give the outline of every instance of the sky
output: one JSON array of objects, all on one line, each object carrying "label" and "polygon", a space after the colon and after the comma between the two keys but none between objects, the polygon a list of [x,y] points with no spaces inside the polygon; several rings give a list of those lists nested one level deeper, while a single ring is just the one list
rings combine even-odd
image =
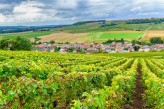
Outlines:
[{"label": "sky", "polygon": [[23,25],[27,26],[34,25],[56,25],[71,24],[79,21],[98,20],[116,20],[125,19],[146,18],[155,18],[164,17],[164,0],[0,0],[0,26],[4,26]]}]

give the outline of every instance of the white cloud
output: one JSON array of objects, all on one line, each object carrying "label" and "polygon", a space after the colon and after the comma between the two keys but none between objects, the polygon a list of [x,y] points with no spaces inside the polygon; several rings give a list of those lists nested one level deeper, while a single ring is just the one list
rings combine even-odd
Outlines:
[{"label": "white cloud", "polygon": [[55,3],[54,7],[58,9],[75,9],[76,8],[78,4],[77,5],[77,0],[56,0]]},{"label": "white cloud", "polygon": [[164,3],[164,1],[162,0],[135,0],[134,3],[139,4],[145,3],[149,4],[154,3]]},{"label": "white cloud", "polygon": [[8,2],[12,0],[0,0],[1,1],[0,6],[0,24],[10,22],[12,22],[16,24],[27,24],[37,22],[48,24],[49,21],[50,23],[49,24],[59,24],[70,23],[83,20],[104,19],[120,19],[125,18],[123,19],[129,18],[158,17],[164,17],[163,10],[164,12],[164,0],[14,0],[11,4]]},{"label": "white cloud", "polygon": [[[45,7],[45,5],[39,2],[33,1],[25,1],[21,3],[22,4],[17,5],[14,7],[11,15],[3,15],[1,12],[0,17],[0,21],[1,23],[10,22],[16,22],[14,23],[21,22],[32,22],[51,20],[53,16],[51,15],[55,15],[57,13],[56,10],[50,10],[52,9],[43,10],[45,9],[40,7]],[[51,13],[53,14],[50,14]]]},{"label": "white cloud", "polygon": [[135,7],[130,10],[132,12],[142,11],[142,7]]},{"label": "white cloud", "polygon": [[89,4],[94,6],[97,5],[109,4],[110,3],[106,1],[108,0],[88,0]]},{"label": "white cloud", "polygon": [[0,12],[0,22],[5,22],[6,17],[2,14]]},{"label": "white cloud", "polygon": [[163,13],[160,12],[147,12],[143,13],[138,13],[137,16],[142,16],[155,15],[159,15]]},{"label": "white cloud", "polygon": [[41,6],[45,6],[43,4],[36,2],[32,1],[34,2],[27,1],[29,2],[23,2],[19,5],[14,7],[13,12],[14,13],[37,13],[41,11],[41,9],[37,7]]},{"label": "white cloud", "polygon": [[42,19],[42,17],[43,19],[45,15],[41,12],[44,11],[40,8],[38,8],[43,6],[45,5],[38,2],[32,1],[26,1],[28,2],[23,2],[19,5],[14,7],[13,11],[13,15],[14,21],[18,22],[23,21],[28,21],[30,22]]}]

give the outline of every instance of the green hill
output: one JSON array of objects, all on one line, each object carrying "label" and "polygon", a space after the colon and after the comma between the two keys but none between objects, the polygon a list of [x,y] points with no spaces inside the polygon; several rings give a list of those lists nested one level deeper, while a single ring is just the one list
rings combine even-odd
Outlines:
[{"label": "green hill", "polygon": [[[164,30],[164,18],[152,19],[154,18],[150,19],[143,19],[123,20],[119,20],[107,21],[103,20],[93,21],[85,21],[74,23],[74,24],[51,29],[50,31],[44,31],[28,32],[16,33],[4,34],[0,34],[0,38],[14,38],[18,36],[21,36],[27,38],[33,38],[38,37],[42,38],[42,36],[46,37],[49,35],[53,34],[50,40],[54,40],[59,39],[58,42],[62,42],[64,41],[57,37],[63,37],[61,36],[56,35],[53,33],[66,33],[73,34],[72,36],[74,36],[76,33],[78,37],[79,35],[77,34],[81,33],[85,33],[88,35],[84,36],[80,36],[79,39],[79,40],[85,38],[84,42],[90,42],[94,41],[101,42],[110,39],[112,39],[117,38],[115,39],[123,38],[127,40],[140,39],[144,37],[144,36],[148,38],[145,39],[148,40],[149,38],[148,34],[149,35],[152,37],[157,37],[147,33],[152,30],[160,36],[158,37],[164,37],[161,35],[161,31],[160,33],[157,32]],[[70,37],[69,39],[67,36],[69,42],[76,42],[77,41],[77,37],[75,41],[69,34]],[[70,38],[73,39],[70,41]]]},{"label": "green hill", "polygon": [[95,32],[110,31],[123,31],[127,30],[136,31],[144,31],[149,28],[151,30],[164,30],[164,20],[162,19],[163,20],[158,19],[154,20],[155,19],[138,19],[136,20],[128,20],[116,21],[118,20],[114,21],[105,21],[99,22],[101,21],[90,22],[86,21],[86,23],[82,22],[84,23],[76,23],[73,25],[60,28],[55,29],[55,30],[60,31],[64,31],[74,33],[90,32],[94,32],[97,31]]}]

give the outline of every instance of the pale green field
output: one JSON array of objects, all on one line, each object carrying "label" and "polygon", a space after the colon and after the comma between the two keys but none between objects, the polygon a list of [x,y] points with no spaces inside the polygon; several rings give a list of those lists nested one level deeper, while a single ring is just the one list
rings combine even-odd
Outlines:
[{"label": "pale green field", "polygon": [[26,38],[33,38],[41,36],[48,35],[54,33],[54,31],[52,30],[48,31],[44,31],[30,32],[26,32],[14,33],[0,34],[0,38],[16,38],[18,36]]},{"label": "pale green field", "polygon": [[86,37],[88,37],[88,40],[86,41],[90,42],[97,41],[97,42],[101,42],[105,41],[109,39],[121,39],[122,38],[126,40],[130,41],[134,39],[138,40],[139,39],[143,37],[144,33],[142,32],[127,31],[115,31],[111,32],[94,32],[87,35]]},{"label": "pale green field", "polygon": [[130,41],[134,39],[138,40],[139,39],[143,37],[144,33],[145,32],[131,31],[115,31],[99,32],[93,32],[83,33],[85,35],[80,35],[81,33],[70,33],[64,32],[60,33],[56,32],[53,30],[49,31],[46,31],[32,32],[13,33],[7,34],[0,34],[0,39],[3,38],[17,38],[15,37],[20,36],[26,38],[33,38],[37,37],[41,38],[41,40],[42,42],[47,41],[47,42],[53,40],[57,42],[95,42],[100,42],[100,43],[108,40],[109,39],[119,39],[123,38],[125,40]]}]

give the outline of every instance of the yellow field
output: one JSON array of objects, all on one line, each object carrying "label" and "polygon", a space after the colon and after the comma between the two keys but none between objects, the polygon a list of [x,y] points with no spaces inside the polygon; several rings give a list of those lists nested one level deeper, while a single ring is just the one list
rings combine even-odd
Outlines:
[{"label": "yellow field", "polygon": [[[107,36],[104,37],[107,37],[105,40],[103,40],[102,36],[104,35],[102,34],[107,34],[109,33],[109,39],[110,38],[115,39],[113,38],[118,38],[118,39],[122,37],[127,40],[127,39],[131,40],[134,39],[138,39],[138,38],[143,36],[142,40],[144,40],[142,41],[148,40],[153,37],[160,37],[164,38],[164,31],[150,30],[151,31],[147,31],[145,34],[145,36],[143,32],[141,32],[141,33],[137,31],[112,31],[100,32],[84,33],[72,33],[62,32],[50,34],[48,35],[38,37],[41,38],[40,42],[48,42],[52,40],[54,40],[56,42],[69,42],[73,43],[80,42],[94,42],[92,41],[100,42],[107,40],[108,38]],[[125,33],[134,33],[130,35],[131,34],[126,35],[126,37],[122,35],[125,35]],[[138,34],[140,33],[141,35],[138,36],[134,35],[132,35],[135,33]],[[33,41],[33,38],[29,39],[32,41]]]},{"label": "yellow field", "polygon": [[142,40],[148,40],[153,37],[159,37],[164,38],[164,31],[150,30],[152,31],[148,31],[145,36],[145,38],[144,36]]},{"label": "yellow field", "polygon": [[[103,41],[108,40],[108,38],[104,39],[106,40],[100,38],[103,33],[109,33],[114,35],[112,36],[111,37],[110,35],[109,40],[110,38],[114,39],[115,38],[121,38],[119,37],[114,37],[115,32],[116,33],[118,34],[119,32],[120,36],[122,36],[121,33],[140,33],[136,31],[108,31],[106,32],[100,32],[84,33],[70,33],[64,32],[54,33],[52,34],[39,37],[40,38],[42,39],[39,41],[44,42],[48,42],[52,40],[54,40],[56,42],[73,42],[71,43],[80,42],[94,42],[92,41],[102,42],[102,39]],[[136,38],[132,36],[130,37],[129,35],[130,39],[136,39]]]},{"label": "yellow field", "polygon": [[54,33],[52,34],[39,37],[40,38],[42,39],[39,41],[43,42],[47,42],[53,40],[56,42],[84,42],[89,38],[85,37],[88,33],[78,33],[74,34],[70,33],[61,32],[59,33]]}]

